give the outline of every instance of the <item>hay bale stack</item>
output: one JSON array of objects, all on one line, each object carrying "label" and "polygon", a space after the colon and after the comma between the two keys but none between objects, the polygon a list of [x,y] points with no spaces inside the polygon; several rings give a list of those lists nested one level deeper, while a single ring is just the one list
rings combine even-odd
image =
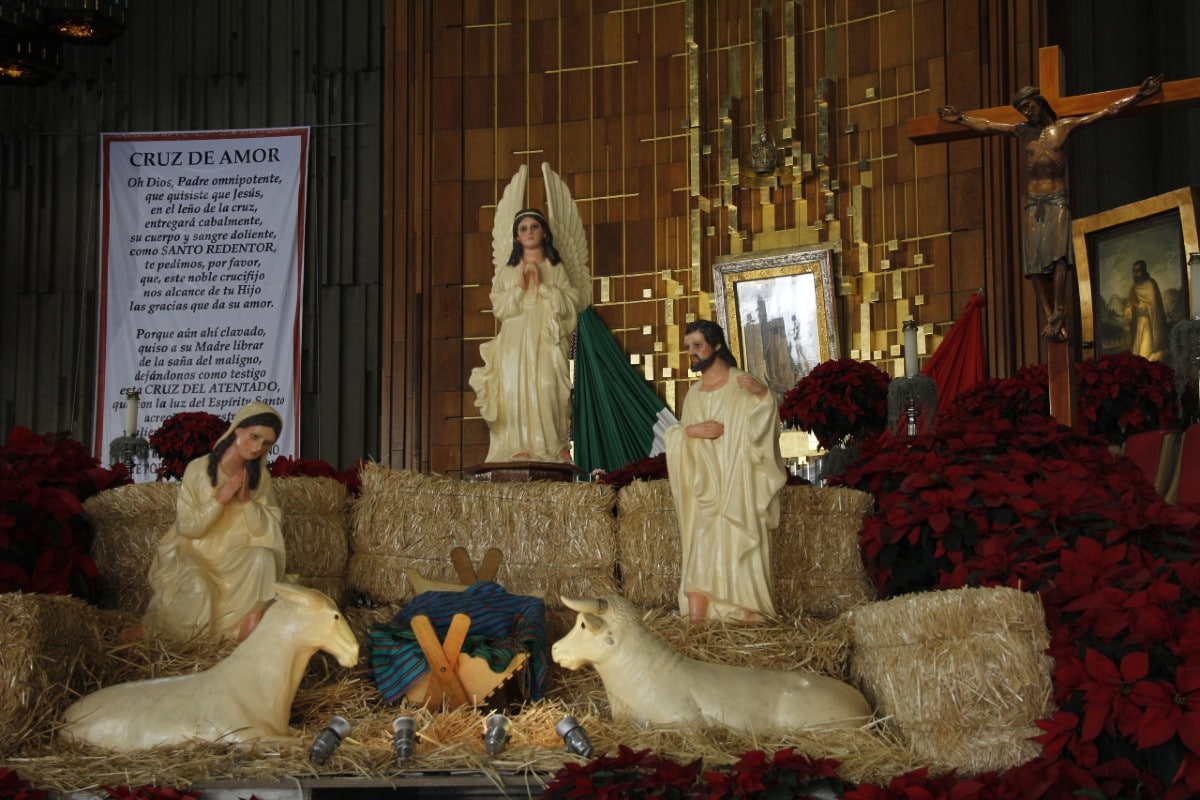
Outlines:
[{"label": "hay bale stack", "polygon": [[331,478],[298,476],[278,479],[273,482],[283,511],[282,525],[288,572],[298,574],[303,585],[323,591],[339,604],[344,604],[346,597],[345,571],[349,558],[349,492],[343,484]]},{"label": "hay bale stack", "polygon": [[504,555],[497,579],[510,593],[544,592],[548,606],[560,604],[559,596],[588,597],[615,592],[616,545],[613,489],[605,485],[573,482],[474,483],[369,464],[362,471],[362,496],[353,504],[352,553],[347,579],[353,589],[383,603],[402,603],[413,595],[403,571],[410,567],[429,579],[456,580],[448,555],[455,546],[463,546],[477,565],[488,548],[497,547]]},{"label": "hay bale stack", "polygon": [[[178,483],[146,483],[119,487],[96,494],[85,502],[85,510],[95,530],[92,554],[100,573],[103,606],[136,613],[144,610],[150,597],[147,575],[159,541],[174,522]],[[348,494],[344,486],[331,478],[291,477],[273,481],[283,511],[282,528],[287,556],[287,572],[298,575],[301,583],[325,592],[340,603],[345,595],[344,569],[348,560]]]},{"label": "hay bale stack", "polygon": [[679,529],[668,480],[633,481],[619,491],[617,506],[617,528],[618,556],[623,596],[641,608],[676,608],[680,577],[681,557]]},{"label": "hay bale stack", "polygon": [[[869,494],[852,489],[787,486],[780,491],[780,524],[772,536],[772,556],[777,614],[784,617],[813,616],[829,619],[874,597],[874,591],[863,567],[858,541],[863,516],[871,511],[873,499]],[[620,571],[624,596],[641,607],[676,607],[681,561],[678,526],[668,481],[633,482],[619,492],[617,530]]]},{"label": "hay bale stack", "polygon": [[0,706],[0,757],[16,753],[18,746],[34,737],[46,737],[55,728],[54,719],[75,693],[91,689],[91,676],[99,660],[101,645],[96,609],[77,598],[38,594],[7,593],[0,595]]},{"label": "hay bale stack", "polygon": [[100,573],[101,601],[104,607],[139,613],[146,607],[150,597],[147,574],[159,541],[174,521],[178,485],[174,483],[145,483],[118,487],[98,493],[85,501],[85,511],[94,529],[92,556]]},{"label": "hay bale stack", "polygon": [[774,565],[777,613],[786,616],[812,616],[830,620],[850,608],[875,599],[874,588],[864,569],[859,543],[863,517],[872,511],[874,500],[871,494],[847,488],[820,488],[809,486],[788,486],[780,492],[780,525],[772,537],[772,558]]},{"label": "hay bale stack", "polygon": [[852,639],[852,675],[880,715],[891,717],[913,749],[936,769],[973,773],[1010,768],[1038,756],[1039,746],[1027,739],[1040,733],[1034,722],[1051,712],[1051,659],[1043,653],[1050,641],[1039,596],[1007,588],[965,589],[910,595],[857,607],[848,613]]}]

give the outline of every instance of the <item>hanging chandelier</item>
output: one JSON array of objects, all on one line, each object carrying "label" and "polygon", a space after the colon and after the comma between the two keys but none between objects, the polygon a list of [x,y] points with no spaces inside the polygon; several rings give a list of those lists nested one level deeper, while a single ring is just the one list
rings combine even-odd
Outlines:
[{"label": "hanging chandelier", "polygon": [[29,85],[39,85],[50,81],[61,69],[63,62],[63,50],[62,45],[32,34],[21,37],[0,35],[0,82]]},{"label": "hanging chandelier", "polygon": [[48,33],[70,43],[103,45],[112,41],[125,29],[127,18],[127,0],[39,0],[41,23]]},{"label": "hanging chandelier", "polygon": [[27,0],[4,0],[0,5],[0,82],[31,85],[47,83],[61,68],[63,59],[62,46],[47,39],[29,12],[30,6]]}]

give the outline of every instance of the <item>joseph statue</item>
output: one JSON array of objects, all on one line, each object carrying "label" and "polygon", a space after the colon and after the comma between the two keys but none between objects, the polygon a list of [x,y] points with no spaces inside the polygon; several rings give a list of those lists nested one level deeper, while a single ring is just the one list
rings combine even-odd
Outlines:
[{"label": "joseph statue", "polygon": [[705,319],[688,324],[683,342],[693,371],[701,373],[700,381],[685,397],[680,421],[664,433],[670,485],[681,534],[681,580],[678,595],[680,611],[694,622],[718,618],[754,621],[774,614],[770,542],[770,531],[779,525],[779,492],[787,480],[779,450],[779,418],[776,400],[764,384],[738,368],[720,326]]}]

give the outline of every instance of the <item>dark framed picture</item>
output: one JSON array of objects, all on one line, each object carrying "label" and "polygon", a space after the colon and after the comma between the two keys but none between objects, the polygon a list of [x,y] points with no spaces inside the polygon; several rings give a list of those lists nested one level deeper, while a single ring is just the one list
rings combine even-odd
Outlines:
[{"label": "dark framed picture", "polygon": [[717,316],[724,328],[730,347],[740,366],[763,382],[780,397],[817,364],[839,356],[832,288],[834,251],[827,243],[817,247],[782,251],[766,251],[720,258],[713,266]]},{"label": "dark framed picture", "polygon": [[1187,187],[1079,219],[1071,224],[1081,311],[1081,339],[1084,352],[1097,356],[1128,351],[1157,361],[1169,357],[1169,331],[1176,322],[1189,317],[1189,292],[1187,272],[1187,254],[1199,250],[1193,190]]}]

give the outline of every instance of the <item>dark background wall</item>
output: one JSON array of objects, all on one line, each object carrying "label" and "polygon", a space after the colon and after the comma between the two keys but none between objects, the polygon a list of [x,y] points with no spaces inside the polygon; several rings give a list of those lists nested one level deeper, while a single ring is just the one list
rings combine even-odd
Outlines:
[{"label": "dark background wall", "polygon": [[[1054,0],[1049,16],[1052,42],[1061,42],[1066,56],[1067,88],[1073,95],[1139,84],[1146,76],[1162,73],[1167,81],[1200,76],[1200,51],[1195,38],[1200,28],[1200,4],[1190,0]],[[1200,107],[1108,120],[1080,131],[1073,139],[1071,170],[1072,213],[1078,218],[1186,186],[1200,187]]]},{"label": "dark background wall", "polygon": [[114,43],[100,47],[67,45],[62,74],[38,88],[0,85],[0,432],[18,423],[40,432],[65,431],[86,442],[91,439],[96,363],[97,224],[99,133],[311,126],[303,299],[303,349],[301,365],[301,453],[342,466],[379,451],[380,213],[383,24],[381,0],[158,0],[131,4],[128,27]]}]

